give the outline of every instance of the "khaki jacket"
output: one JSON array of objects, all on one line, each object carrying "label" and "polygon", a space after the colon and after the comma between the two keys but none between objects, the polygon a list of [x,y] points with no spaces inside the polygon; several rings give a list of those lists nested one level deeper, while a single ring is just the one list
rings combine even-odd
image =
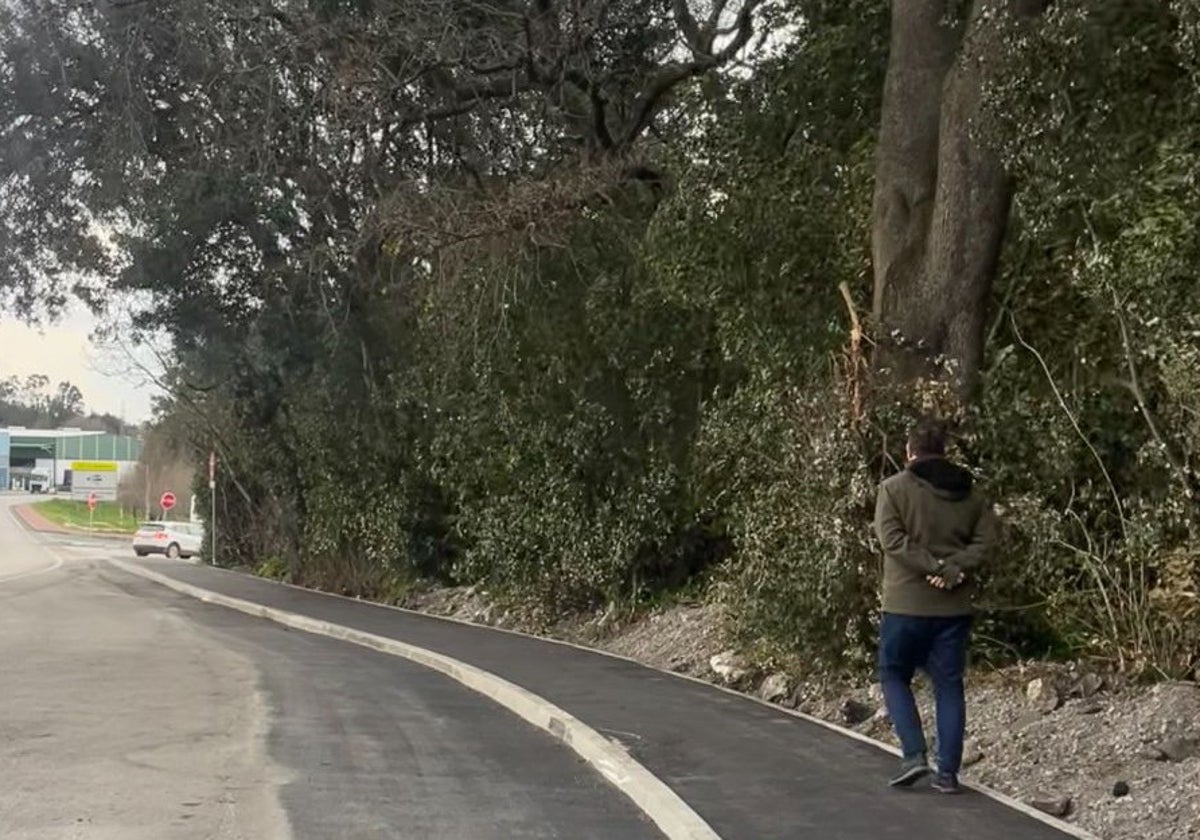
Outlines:
[{"label": "khaki jacket", "polygon": [[[972,473],[942,458],[926,458],[911,463],[907,469],[883,482],[878,490],[874,526],[883,549],[883,612],[920,616],[957,616],[972,614],[977,571],[992,558],[998,538],[998,522],[991,506],[974,487]],[[937,590],[926,580],[929,575],[940,575],[950,582],[964,580],[951,590]]]}]

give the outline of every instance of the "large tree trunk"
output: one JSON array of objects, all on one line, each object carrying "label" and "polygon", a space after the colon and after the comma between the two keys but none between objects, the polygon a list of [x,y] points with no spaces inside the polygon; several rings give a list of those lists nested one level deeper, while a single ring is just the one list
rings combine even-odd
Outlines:
[{"label": "large tree trunk", "polygon": [[959,399],[968,400],[982,361],[986,312],[1004,238],[1012,190],[997,151],[981,137],[982,95],[999,50],[1004,49],[1020,20],[1041,12],[1045,0],[976,0],[967,20],[953,20],[946,0],[893,0],[891,45],[884,93],[873,214],[874,315],[879,336],[875,368],[891,382],[908,383],[920,378],[949,379]]}]

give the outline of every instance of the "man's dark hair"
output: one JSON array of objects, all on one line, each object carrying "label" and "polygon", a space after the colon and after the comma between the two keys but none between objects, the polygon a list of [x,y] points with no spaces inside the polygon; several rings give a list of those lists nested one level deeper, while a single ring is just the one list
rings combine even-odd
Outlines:
[{"label": "man's dark hair", "polygon": [[947,433],[946,424],[940,421],[932,419],[923,419],[915,424],[911,429],[908,436],[908,446],[913,455],[918,457],[941,456],[945,454]]}]

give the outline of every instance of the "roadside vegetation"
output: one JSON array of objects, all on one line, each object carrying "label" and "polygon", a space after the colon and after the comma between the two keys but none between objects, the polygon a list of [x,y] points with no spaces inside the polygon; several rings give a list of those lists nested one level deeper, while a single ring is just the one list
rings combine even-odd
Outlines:
[{"label": "roadside vegetation", "polygon": [[0,243],[0,303],[41,318],[70,292],[107,311],[122,336],[170,339],[170,395],[159,414],[193,466],[217,449],[221,560],[355,596],[396,598],[419,581],[483,586],[548,622],[569,612],[655,603],[682,589],[720,606],[729,639],[765,658],[800,658],[813,672],[865,669],[876,622],[878,556],[869,527],[874,485],[897,466],[908,420],[932,411],[957,421],[956,456],[978,472],[1006,520],[1006,545],[988,580],[979,636],[993,660],[1087,656],[1137,676],[1193,676],[1200,652],[1200,62],[1198,0],[901,1],[827,0],[496,2],[170,0],[82,5],[52,0],[27,11],[0,10]]},{"label": "roadside vegetation", "polygon": [[31,506],[37,513],[54,523],[76,531],[93,531],[97,533],[132,535],[137,529],[142,520],[132,511],[114,502],[99,502],[94,512],[90,512],[86,502],[67,499],[54,499],[35,503]]}]

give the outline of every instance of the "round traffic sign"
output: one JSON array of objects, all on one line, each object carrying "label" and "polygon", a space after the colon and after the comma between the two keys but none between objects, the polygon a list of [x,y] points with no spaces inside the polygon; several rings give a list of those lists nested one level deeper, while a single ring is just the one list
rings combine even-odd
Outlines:
[{"label": "round traffic sign", "polygon": [[174,493],[168,491],[162,494],[160,501],[161,508],[165,511],[171,510],[176,504],[176,497]]},{"label": "round traffic sign", "polygon": [[94,493],[89,493],[87,500],[87,505],[90,511],[94,511],[98,504],[98,496]]}]

